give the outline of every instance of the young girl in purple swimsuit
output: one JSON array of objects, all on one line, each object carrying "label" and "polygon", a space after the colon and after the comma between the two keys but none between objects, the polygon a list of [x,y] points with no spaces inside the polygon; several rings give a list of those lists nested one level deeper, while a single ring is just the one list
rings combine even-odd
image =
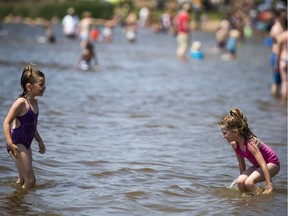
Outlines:
[{"label": "young girl in purple swimsuit", "polygon": [[[273,187],[271,178],[276,175],[277,175],[280,170],[280,163],[278,157],[270,147],[264,143],[254,135],[248,126],[247,120],[241,111],[237,108],[233,108],[228,115],[224,116],[219,123],[224,138],[230,143],[234,150],[239,163],[240,176],[238,177],[236,182],[240,192],[252,192],[256,194],[261,194],[262,190],[256,186],[256,183],[264,181],[266,182],[266,188],[262,194],[267,194],[272,193]],[[244,158],[248,159],[252,165],[247,170]]]},{"label": "young girl in purple swimsuit", "polygon": [[17,183],[22,185],[23,189],[27,190],[33,187],[36,181],[32,165],[32,156],[31,145],[33,138],[38,142],[39,148],[39,152],[44,155],[46,149],[41,137],[37,130],[37,122],[39,110],[36,98],[38,96],[42,96],[46,88],[45,85],[45,75],[33,64],[31,63],[24,68],[21,79],[21,87],[23,88],[23,92],[16,100],[11,107],[4,121],[3,126],[7,144],[7,150],[13,159],[17,167],[19,174]]}]

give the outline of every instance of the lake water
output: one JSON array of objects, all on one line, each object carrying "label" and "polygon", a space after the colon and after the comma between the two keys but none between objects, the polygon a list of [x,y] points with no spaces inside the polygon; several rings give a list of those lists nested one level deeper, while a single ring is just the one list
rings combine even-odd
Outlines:
[{"label": "lake water", "polygon": [[[192,40],[201,40],[206,57],[203,61],[190,60],[186,62],[179,62],[175,56],[176,45],[174,36],[163,34],[155,34],[147,29],[140,29],[136,44],[128,44],[120,27],[115,29],[113,43],[97,42],[96,47],[100,64],[99,72],[82,72],[74,69],[80,50],[79,41],[65,39],[62,35],[60,25],[54,26],[57,39],[56,44],[39,44],[36,39],[43,34],[43,28],[14,24],[5,24],[5,28],[10,31],[9,37],[0,37],[0,122],[2,122],[15,98],[22,92],[19,81],[24,65],[30,62],[35,62],[46,75],[47,92],[39,100],[40,113],[38,127],[47,148],[46,154],[40,155],[37,151],[37,143],[32,144],[34,161],[33,165],[37,180],[36,187],[27,193],[23,193],[16,185],[17,171],[14,163],[7,153],[5,147],[5,140],[2,128],[0,135],[0,209],[1,215],[127,215],[140,216],[185,215],[287,215],[287,102],[270,95],[270,86],[272,78],[269,61],[271,48],[264,46],[263,38],[251,38],[239,44],[238,55],[236,61],[222,61],[220,55],[211,53],[211,48],[214,44],[214,37],[213,33],[192,32]],[[243,197],[236,189],[228,187],[238,175],[238,164],[232,149],[222,137],[218,124],[219,119],[235,106],[240,108],[249,120],[249,125],[255,134],[275,150],[281,161],[281,171],[273,180],[275,191],[272,195]]]}]

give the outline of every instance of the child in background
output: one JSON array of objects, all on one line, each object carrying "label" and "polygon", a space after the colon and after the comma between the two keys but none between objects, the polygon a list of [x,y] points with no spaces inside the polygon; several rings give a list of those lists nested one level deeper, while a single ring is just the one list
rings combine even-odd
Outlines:
[{"label": "child in background", "polygon": [[36,97],[44,94],[46,88],[45,83],[45,76],[35,65],[30,63],[29,65],[24,68],[21,79],[21,85],[23,92],[16,100],[11,107],[3,123],[4,134],[6,138],[8,152],[13,159],[17,167],[19,174],[17,183],[21,185],[23,189],[27,190],[33,187],[36,181],[32,165],[32,155],[31,144],[34,137],[38,144],[40,153],[44,155],[46,149],[41,137],[37,129],[37,122],[39,111],[39,109]]},{"label": "child in background", "polygon": [[201,42],[197,41],[195,41],[194,43],[193,41],[190,51],[190,56],[194,59],[200,60],[204,58],[204,54],[202,50],[202,46]]},{"label": "child in background", "polygon": [[[241,111],[237,108],[233,108],[228,115],[224,116],[219,123],[223,136],[232,147],[234,149],[239,165],[240,175],[237,179],[236,183],[240,192],[246,192],[246,191],[255,193],[257,195],[262,193],[262,190],[256,186],[256,183],[264,181],[266,182],[266,187],[263,194],[269,194],[273,192],[273,187],[271,178],[278,174],[280,170],[280,163],[278,157],[270,147],[264,143],[254,135],[248,126],[247,120]],[[253,165],[247,169],[244,158],[248,159]]]},{"label": "child in background", "polygon": [[86,42],[83,42],[84,47],[82,51],[81,55],[77,63],[76,67],[81,70],[86,71],[93,68],[96,70],[98,65],[98,61],[93,44],[88,40],[84,41]]},{"label": "child in background", "polygon": [[229,32],[229,38],[227,42],[227,46],[226,47],[227,53],[222,56],[222,59],[225,60],[234,60],[236,57],[237,46],[237,42],[240,36],[240,32],[238,30],[234,29]]}]

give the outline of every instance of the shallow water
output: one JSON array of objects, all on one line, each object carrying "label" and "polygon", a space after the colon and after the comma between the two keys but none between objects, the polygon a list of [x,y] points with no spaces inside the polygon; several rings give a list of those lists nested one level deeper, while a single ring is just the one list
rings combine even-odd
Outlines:
[{"label": "shallow water", "polygon": [[[200,32],[192,32],[192,40],[201,40],[206,56],[204,61],[179,62],[175,57],[175,38],[169,35],[153,33],[149,30],[140,29],[137,43],[129,44],[125,39],[121,28],[114,29],[114,39],[113,44],[97,43],[96,47],[101,68],[96,72],[81,72],[72,68],[80,55],[79,41],[71,41],[63,38],[60,26],[55,26],[57,44],[39,44],[36,39],[43,34],[43,29],[16,24],[3,26],[11,32],[9,37],[0,37],[0,111],[0,121],[3,121],[13,101],[21,91],[19,81],[24,65],[32,60],[46,75],[47,92],[39,100],[40,112],[38,130],[45,142],[47,150],[46,155],[40,155],[37,151],[37,144],[33,143],[34,166],[37,182],[36,188],[25,194],[16,186],[17,170],[12,160],[6,152],[3,132],[1,129],[0,202],[1,215],[147,215],[287,215],[287,119],[286,102],[270,95],[271,72],[269,64],[270,48],[265,47],[261,38],[253,38],[239,44],[238,56],[235,61],[222,61],[219,55],[210,52],[215,40],[213,34]],[[231,148],[221,136],[217,121],[234,106],[239,107],[246,114],[253,132],[276,151],[281,161],[281,171],[273,180],[275,192],[268,196],[243,196],[234,188],[229,187],[238,174],[237,161]]]}]

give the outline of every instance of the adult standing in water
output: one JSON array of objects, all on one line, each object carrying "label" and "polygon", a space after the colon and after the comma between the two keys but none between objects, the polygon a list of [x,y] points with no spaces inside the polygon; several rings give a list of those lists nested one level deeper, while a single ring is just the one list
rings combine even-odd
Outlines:
[{"label": "adult standing in water", "polygon": [[67,11],[67,15],[63,18],[62,25],[63,29],[63,33],[67,38],[71,38],[72,39],[76,38],[77,34],[77,28],[79,23],[79,19],[77,15],[75,15],[75,9],[73,7],[69,7]]},{"label": "adult standing in water", "polygon": [[177,49],[176,54],[179,60],[186,60],[186,53],[189,47],[190,37],[190,15],[189,17],[190,4],[188,3],[184,3],[181,10],[178,14],[176,18],[177,30],[177,34],[176,38],[177,44]]},{"label": "adult standing in water", "polygon": [[82,48],[84,48],[86,44],[89,39],[91,29],[94,24],[101,24],[101,26],[104,22],[104,21],[100,19],[96,19],[92,17],[92,13],[90,11],[86,11],[82,14],[83,17],[80,21],[78,27],[77,32],[81,41],[81,43],[80,44]]},{"label": "adult standing in water", "polygon": [[277,54],[279,53],[279,49],[277,43],[277,38],[281,33],[285,31],[285,22],[287,22],[287,13],[285,9],[282,9],[275,12],[276,16],[275,22],[274,23],[270,31],[270,36],[272,39],[273,45],[272,43],[271,60],[270,58],[273,75],[273,79],[271,87],[271,91],[272,95],[277,95],[280,90],[281,86],[281,81],[280,72],[277,67]]},{"label": "adult standing in water", "polygon": [[287,99],[287,90],[288,86],[287,77],[287,73],[288,55],[288,39],[287,22],[286,25],[286,30],[280,34],[277,38],[278,51],[277,60],[277,70],[279,70],[281,79],[281,89],[280,93],[282,98],[285,99]]}]

